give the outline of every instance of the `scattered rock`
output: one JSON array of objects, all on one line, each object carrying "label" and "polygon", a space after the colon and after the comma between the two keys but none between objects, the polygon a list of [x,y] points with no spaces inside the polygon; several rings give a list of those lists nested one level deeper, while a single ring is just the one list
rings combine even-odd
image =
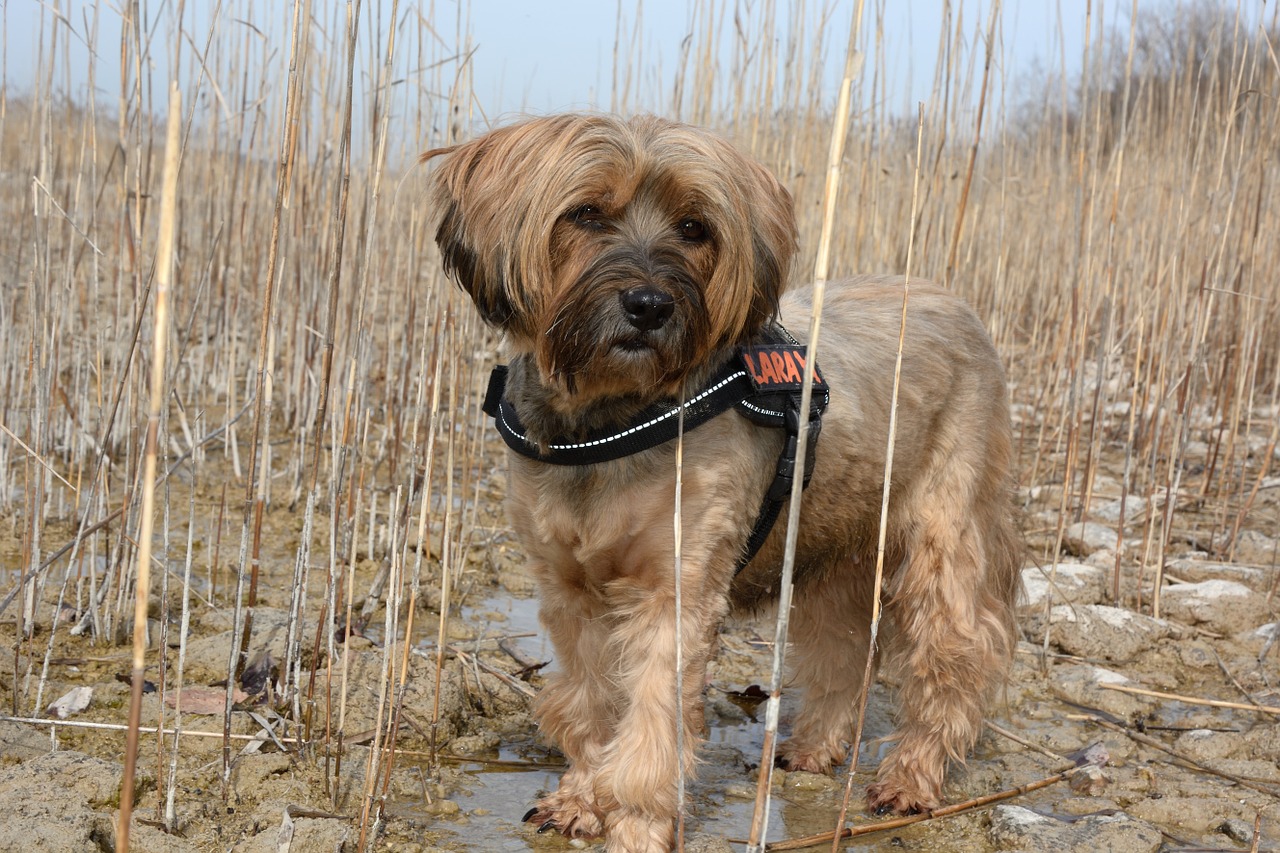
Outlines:
[{"label": "scattered rock", "polygon": [[1025,595],[1022,607],[1032,609],[1043,609],[1046,598],[1052,595],[1053,603],[1093,604],[1103,600],[1105,592],[1105,575],[1099,568],[1078,563],[1059,563],[1056,568],[1032,566],[1021,571]]},{"label": "scattered rock", "polygon": [[1085,563],[1090,566],[1098,568],[1108,573],[1113,572],[1116,562],[1116,552],[1110,548],[1104,548],[1093,552],[1085,559]]},{"label": "scattered rock", "polygon": [[1178,558],[1166,562],[1166,573],[1189,582],[1201,582],[1211,580],[1227,580],[1240,583],[1258,591],[1265,591],[1269,583],[1268,573],[1260,568],[1232,563],[1217,562],[1191,558]]},{"label": "scattered rock", "polygon": [[1115,853],[1153,853],[1163,844],[1163,837],[1159,830],[1150,824],[1124,813],[1109,815],[1090,815],[1070,824],[1049,818],[1021,806],[999,804],[991,813],[990,838],[999,850],[1034,851],[1048,850],[1069,851],[1091,851],[1106,850]]},{"label": "scattered rock", "polygon": [[1266,535],[1258,531],[1250,530],[1244,530],[1237,536],[1234,556],[1238,561],[1263,566],[1275,566],[1280,559],[1280,539]]},{"label": "scattered rock", "polygon": [[1095,708],[1122,718],[1128,719],[1147,714],[1152,702],[1145,697],[1100,687],[1105,684],[1132,685],[1130,679],[1115,671],[1086,664],[1067,664],[1054,667],[1051,674],[1053,682],[1052,689],[1070,702],[1089,708]]},{"label": "scattered rock", "polygon": [[6,763],[10,761],[23,761],[49,753],[51,740],[48,734],[40,732],[33,726],[5,721],[0,721],[0,756]]},{"label": "scattered rock", "polygon": [[1224,580],[1210,580],[1202,582],[1169,586],[1162,591],[1162,609],[1169,618],[1188,624],[1202,626],[1211,631],[1229,635],[1254,628],[1264,621],[1266,613],[1266,601],[1242,584]]},{"label": "scattered rock", "polygon": [[1104,549],[1114,548],[1117,541],[1117,533],[1115,529],[1093,522],[1078,522],[1067,526],[1064,531],[1063,546],[1067,553],[1081,557],[1086,557],[1095,552]]},{"label": "scattered rock", "polygon": [[1101,504],[1095,504],[1089,513],[1101,522],[1116,524],[1120,522],[1122,508],[1126,526],[1144,518],[1148,503],[1145,498],[1133,494],[1122,500],[1119,499]]},{"label": "scattered rock", "polygon": [[1252,825],[1242,819],[1232,818],[1223,822],[1216,831],[1225,835],[1237,843],[1246,844],[1252,842],[1254,833]]},{"label": "scattered rock", "polygon": [[1178,736],[1174,749],[1196,761],[1217,766],[1215,762],[1231,757],[1239,751],[1243,744],[1243,738],[1239,733],[1214,731],[1205,729],[1195,729]]},{"label": "scattered rock", "polygon": [[501,739],[498,733],[493,731],[488,731],[480,734],[468,735],[456,738],[450,742],[450,752],[461,755],[474,755],[497,750],[501,744]]},{"label": "scattered rock", "polygon": [[[1131,660],[1159,640],[1170,635],[1172,627],[1168,622],[1125,609],[1101,605],[1086,605],[1080,606],[1060,605],[1052,608],[1049,616],[1050,640],[1067,653],[1090,659],[1113,661]],[[1035,614],[1027,619],[1028,631],[1034,636],[1040,635],[1045,629],[1043,614]]]}]

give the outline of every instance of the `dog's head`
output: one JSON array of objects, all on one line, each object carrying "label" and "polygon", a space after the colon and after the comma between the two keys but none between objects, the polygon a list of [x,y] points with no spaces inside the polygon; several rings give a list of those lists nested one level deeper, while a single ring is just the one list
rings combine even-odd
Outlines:
[{"label": "dog's head", "polygon": [[719,138],[693,128],[653,117],[625,120],[606,116],[569,114],[531,120],[496,130],[463,145],[427,153],[423,159],[444,155],[429,181],[440,220],[436,236],[446,269],[472,298],[484,320],[505,332],[514,351],[532,355],[541,379],[566,408],[609,395],[674,395],[690,372],[727,347],[746,340],[775,315],[797,243],[791,195],[767,171]]}]

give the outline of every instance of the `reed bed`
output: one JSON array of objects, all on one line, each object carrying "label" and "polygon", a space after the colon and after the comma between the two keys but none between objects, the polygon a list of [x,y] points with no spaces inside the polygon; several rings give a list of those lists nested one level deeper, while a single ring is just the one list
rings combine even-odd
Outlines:
[{"label": "reed bed", "polygon": [[[138,757],[164,791],[156,820],[172,829],[182,813],[183,708],[142,698],[144,680],[182,696],[186,642],[192,614],[225,613],[234,639],[223,666],[222,799],[231,797],[236,689],[256,662],[263,602],[287,614],[284,658],[271,662],[277,738],[334,780],[332,805],[355,813],[363,838],[376,836],[395,763],[403,697],[421,671],[411,649],[433,636],[436,701],[445,689],[450,611],[503,546],[500,460],[478,407],[496,342],[438,268],[416,155],[483,129],[489,109],[474,98],[467,8],[444,4],[221,1],[202,18],[182,6],[129,3],[45,4],[33,87],[0,89],[0,463],[0,626],[12,649],[0,677],[7,713],[18,719],[44,716],[63,658],[123,658],[130,635],[139,651],[132,698],[99,717],[142,734]],[[830,276],[891,269],[944,280],[974,303],[1006,357],[1021,443],[1020,494],[1025,504],[1051,502],[1055,523],[1028,532],[1046,563],[1055,560],[1065,528],[1103,498],[1143,497],[1140,549],[1118,541],[1111,597],[1124,606],[1159,614],[1165,550],[1176,537],[1231,560],[1243,529],[1277,529],[1275,450],[1280,421],[1280,174],[1280,79],[1274,11],[1184,4],[1165,16],[1096,11],[1078,75],[1008,78],[1000,16],[951,5],[917,136],[916,107],[892,102],[878,3],[867,9],[829,253]],[[834,105],[826,31],[848,32],[841,8],[704,1],[691,5],[688,36],[667,73],[620,19],[608,110],[651,111],[719,129],[775,170],[795,194],[804,249],[799,276],[814,269]],[[344,801],[338,794],[349,696],[373,686],[377,699],[360,790]],[[179,160],[171,211],[162,192],[168,83],[148,68],[166,69],[181,94]],[[350,631],[379,640],[375,685],[353,685]],[[118,91],[101,90],[96,74],[109,64],[124,75]],[[120,41],[106,44],[97,33],[118,16]],[[423,720],[434,755],[441,719]],[[172,265],[167,260],[165,210],[172,212]],[[71,68],[91,50],[87,79]]]}]

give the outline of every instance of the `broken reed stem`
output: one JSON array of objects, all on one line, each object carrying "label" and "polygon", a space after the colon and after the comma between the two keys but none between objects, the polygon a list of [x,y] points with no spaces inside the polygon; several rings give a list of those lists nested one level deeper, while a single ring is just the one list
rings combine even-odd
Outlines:
[{"label": "broken reed stem", "polygon": [[[912,205],[908,228],[908,241],[899,336],[895,361],[883,479],[882,498],[878,527],[877,547],[866,663],[857,700],[856,726],[850,752],[850,764],[836,827],[843,826],[852,796],[853,783],[857,769],[870,687],[874,671],[874,663],[882,610],[881,601],[887,540],[888,516],[902,366],[909,300],[911,267],[915,245],[915,224],[918,201],[920,169],[923,146],[924,106],[922,102],[918,108],[916,160],[913,181]],[[833,842],[833,853],[838,849],[839,834]]]},{"label": "broken reed stem", "polygon": [[793,589],[793,578],[802,496],[804,486],[814,370],[817,361],[822,311],[828,274],[843,155],[849,120],[852,84],[860,69],[862,58],[857,46],[864,4],[863,0],[858,0],[850,25],[844,73],[832,125],[823,200],[823,217],[815,266],[811,316],[804,362],[794,474],[788,504],[783,563],[781,573],[774,649],[761,761],[758,773],[756,797],[747,847],[748,853],[760,853],[767,838],[771,791],[786,643]]},{"label": "broken reed stem", "polygon": [[925,812],[854,827],[843,827],[837,831],[826,832],[800,838],[771,843],[764,848],[765,853],[805,849],[832,840],[834,850],[839,848],[840,841],[894,829],[934,819],[943,818],[985,807],[1001,801],[1024,795],[1062,782],[1091,764],[1079,767],[1074,767],[1030,783]]},{"label": "broken reed stem", "polygon": [[154,524],[158,437],[162,408],[166,399],[164,375],[168,336],[169,292],[172,277],[181,127],[181,94],[176,80],[170,83],[167,131],[156,263],[156,297],[154,307],[154,331],[150,386],[150,400],[147,424],[135,587],[131,695],[124,772],[121,785],[119,821],[116,828],[116,848],[119,853],[128,853],[145,667],[150,579],[150,565]]}]

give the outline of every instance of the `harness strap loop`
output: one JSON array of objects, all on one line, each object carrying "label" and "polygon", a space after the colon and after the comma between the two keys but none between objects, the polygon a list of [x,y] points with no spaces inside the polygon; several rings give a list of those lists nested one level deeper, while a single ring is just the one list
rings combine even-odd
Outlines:
[{"label": "harness strap loop", "polygon": [[[774,479],[767,490],[754,527],[745,545],[735,571],[735,576],[754,558],[767,539],[783,507],[790,496],[794,482],[797,452],[798,448],[800,394],[792,395],[785,413],[786,438],[778,460]],[[805,469],[803,473],[803,488],[807,488],[812,477],[816,455],[816,447],[822,424],[822,414],[827,403],[824,399],[821,404],[811,401],[809,424],[806,441]]]}]

